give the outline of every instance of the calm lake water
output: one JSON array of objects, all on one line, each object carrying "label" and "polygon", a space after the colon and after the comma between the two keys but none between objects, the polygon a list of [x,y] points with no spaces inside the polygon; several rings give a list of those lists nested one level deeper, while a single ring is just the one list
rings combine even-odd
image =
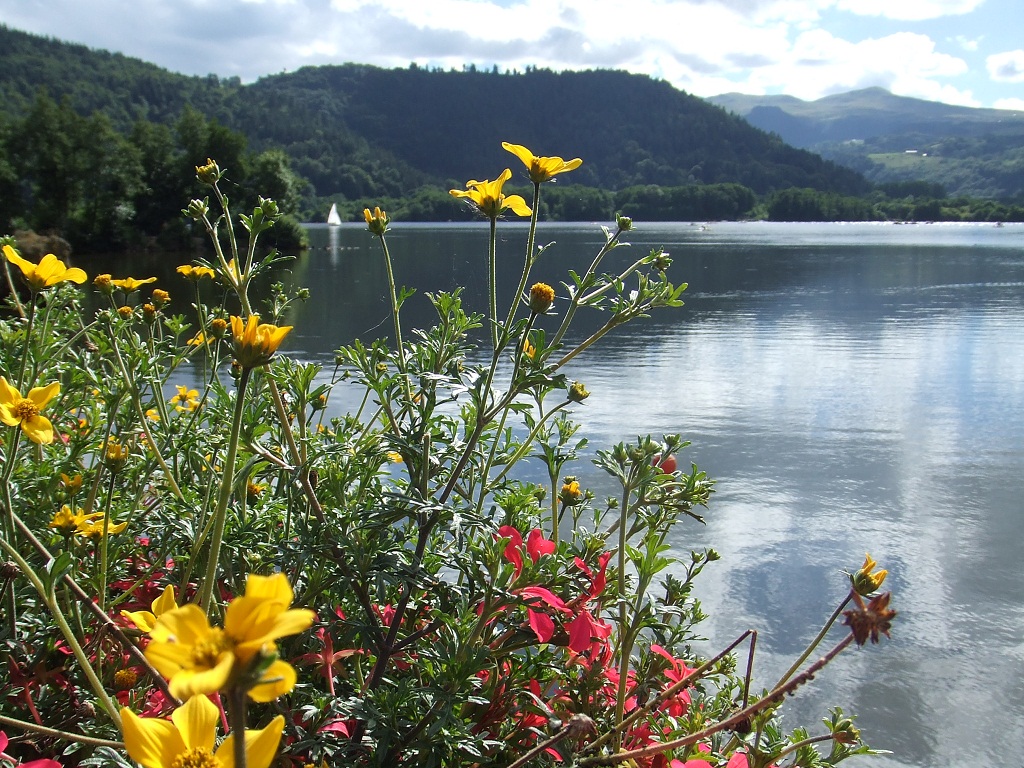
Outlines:
[{"label": "calm lake water", "polygon": [[[689,284],[683,309],[664,310],[613,335],[595,353],[576,359],[567,372],[594,393],[575,413],[593,450],[644,434],[682,433],[693,445],[681,457],[695,462],[719,482],[704,525],[682,521],[672,543],[682,551],[713,545],[723,556],[698,581],[698,594],[712,618],[703,627],[713,645],[722,646],[747,628],[759,629],[758,681],[770,685],[802,649],[848,588],[842,568],[858,568],[867,550],[887,569],[897,617],[891,641],[847,652],[788,704],[786,726],[815,725],[830,704],[855,712],[869,743],[894,755],[851,760],[850,766],[1017,766],[1024,751],[1024,573],[1020,558],[1024,515],[1024,227],[1012,225],[751,224],[644,224],[606,265],[626,264],[654,245],[664,245],[675,259],[670,275]],[[311,299],[297,310],[288,350],[331,367],[335,348],[356,338],[387,336],[390,325],[383,265],[374,241],[362,227],[312,228],[314,249],[293,266],[297,283],[311,287]],[[484,308],[486,229],[478,225],[396,226],[390,238],[398,282],[418,289],[402,313],[407,328],[432,322],[424,292],[467,285],[467,303]],[[542,225],[538,242],[556,241],[535,270],[534,279],[558,285],[568,268],[583,269],[604,240],[598,225]],[[501,228],[499,290],[514,290],[526,236],[525,226],[511,224]],[[573,470],[600,498],[614,491],[610,480],[587,463]],[[342,388],[337,408],[352,403]]]}]

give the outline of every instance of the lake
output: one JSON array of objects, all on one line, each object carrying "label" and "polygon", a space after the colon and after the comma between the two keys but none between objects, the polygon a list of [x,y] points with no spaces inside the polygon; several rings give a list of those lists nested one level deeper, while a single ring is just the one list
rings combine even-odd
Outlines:
[{"label": "lake", "polygon": [[[703,627],[713,646],[723,646],[748,627],[759,629],[758,682],[770,685],[815,633],[849,586],[841,569],[856,569],[868,551],[887,569],[897,617],[890,641],[847,652],[789,703],[785,726],[815,726],[829,704],[854,712],[869,743],[894,755],[850,760],[851,766],[1000,766],[1019,763],[1024,749],[1024,572],[1020,557],[1024,514],[1024,226],[980,225],[686,223],[642,225],[629,236],[631,248],[614,251],[606,265],[626,264],[651,247],[663,244],[673,257],[672,279],[689,284],[683,309],[664,310],[612,335],[596,352],[573,360],[567,374],[585,383],[593,395],[575,412],[593,451],[642,434],[682,433],[693,445],[682,454],[718,480],[705,525],[682,521],[672,543],[681,551],[713,545],[724,556],[698,579],[698,594],[711,618]],[[311,227],[314,248],[293,266],[296,283],[311,287],[311,299],[297,310],[287,350],[330,367],[340,344],[389,334],[384,266],[375,242],[362,226]],[[397,225],[389,237],[398,282],[418,290],[402,311],[407,329],[432,322],[424,292],[467,285],[467,304],[483,309],[487,229],[484,225]],[[532,277],[558,286],[568,268],[583,269],[604,239],[598,225],[541,225],[538,243],[553,242]],[[526,225],[500,227],[498,291],[513,291],[522,261]],[[614,491],[611,480],[586,463],[573,469],[600,499]],[[343,386],[335,397],[335,409],[356,402]]]}]

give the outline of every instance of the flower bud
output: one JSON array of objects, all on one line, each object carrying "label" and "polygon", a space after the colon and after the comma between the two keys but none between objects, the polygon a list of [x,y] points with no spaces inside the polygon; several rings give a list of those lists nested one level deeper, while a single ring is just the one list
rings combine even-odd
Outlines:
[{"label": "flower bud", "polygon": [[583,496],[578,479],[574,476],[568,476],[564,478],[559,497],[562,504],[569,506],[579,504]]},{"label": "flower bud", "polygon": [[571,402],[581,403],[590,396],[590,393],[581,382],[574,382],[569,389],[568,398]]},{"label": "flower bud", "polygon": [[390,219],[385,212],[380,209],[380,207],[375,207],[372,213],[368,208],[364,208],[364,218],[371,233],[379,236],[383,236],[387,230]]},{"label": "flower bud", "polygon": [[130,319],[133,315],[134,311],[132,307],[125,305],[118,307],[117,311],[120,317],[126,320]]},{"label": "flower bud", "polygon": [[259,206],[261,209],[265,218],[274,219],[280,216],[280,210],[277,202],[272,199],[259,197]]},{"label": "flower bud", "polygon": [[112,279],[112,275],[108,273],[96,275],[93,281],[93,285],[102,293],[106,295],[111,295],[113,291]]},{"label": "flower bud", "polygon": [[616,225],[620,232],[624,232],[632,230],[633,226],[632,218],[618,214],[616,214]]},{"label": "flower bud", "polygon": [[223,338],[228,327],[228,321],[223,318],[218,317],[210,321],[209,328],[210,334],[212,338],[219,339]]},{"label": "flower bud", "polygon": [[114,439],[110,438],[107,443],[104,455],[104,464],[111,473],[115,474],[123,470],[127,462],[129,455],[129,451],[127,447],[118,442]]},{"label": "flower bud", "polygon": [[142,308],[143,318],[146,323],[151,324],[156,321],[157,309],[152,303],[145,303]]},{"label": "flower bud", "polygon": [[884,581],[887,575],[887,570],[874,571],[877,562],[868,554],[861,569],[850,575],[852,588],[861,596],[867,596],[878,590]]},{"label": "flower bud", "polygon": [[166,290],[160,289],[154,289],[151,296],[152,302],[157,308],[161,308],[170,302],[170,295]]},{"label": "flower bud", "polygon": [[550,309],[555,297],[555,291],[550,285],[543,283],[535,283],[530,290],[530,295],[529,306],[532,313],[537,314],[544,314]]},{"label": "flower bud", "polygon": [[185,215],[197,221],[201,220],[209,213],[209,198],[204,198],[203,200],[193,199],[183,211]]},{"label": "flower bud", "polygon": [[196,166],[196,176],[201,183],[212,185],[221,179],[222,173],[216,162],[208,157],[206,165]]}]

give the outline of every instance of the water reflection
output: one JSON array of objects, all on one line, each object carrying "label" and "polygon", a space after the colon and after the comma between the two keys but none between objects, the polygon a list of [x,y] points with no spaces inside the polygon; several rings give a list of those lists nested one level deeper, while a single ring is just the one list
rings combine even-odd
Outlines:
[{"label": "water reflection", "polygon": [[[594,395],[575,412],[594,450],[645,433],[680,432],[694,444],[685,454],[719,482],[705,526],[684,521],[671,544],[682,550],[713,545],[724,559],[702,575],[698,592],[712,618],[704,632],[719,647],[751,626],[761,630],[759,683],[772,684],[846,591],[841,567],[856,568],[868,550],[888,569],[899,615],[891,642],[845,654],[793,700],[787,726],[816,723],[830,703],[855,712],[871,744],[897,753],[889,757],[851,760],[852,766],[998,766],[1019,761],[1024,745],[1018,714],[1024,710],[1024,576],[1018,556],[1024,525],[1024,228],[1018,226],[714,225],[710,229],[663,224],[634,233],[633,246],[610,254],[607,269],[630,263],[644,249],[664,244],[676,260],[671,273],[689,282],[685,307],[614,332],[596,355],[575,360],[569,375],[585,382]],[[296,308],[290,351],[331,366],[338,345],[389,335],[386,275],[375,240],[361,227],[313,228],[314,248],[290,267],[295,281],[312,289],[309,301]],[[465,303],[475,311],[485,308],[486,226],[397,226],[389,237],[398,281],[419,291],[402,310],[406,327],[427,327],[434,319],[424,292],[466,286]],[[555,241],[534,276],[555,285],[569,268],[582,269],[604,241],[599,228],[574,226],[543,227],[539,242]],[[508,291],[519,279],[526,228],[509,224],[499,248],[499,287]],[[609,478],[582,464],[576,471],[599,497],[615,493]],[[340,386],[333,400],[335,410],[356,406],[356,388]]]}]

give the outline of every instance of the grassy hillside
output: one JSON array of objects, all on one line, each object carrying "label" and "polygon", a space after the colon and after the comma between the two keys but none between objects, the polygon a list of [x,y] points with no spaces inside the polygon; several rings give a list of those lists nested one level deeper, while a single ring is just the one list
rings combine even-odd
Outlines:
[{"label": "grassy hillside", "polygon": [[754,96],[727,93],[709,100],[796,146],[803,147],[861,173],[876,183],[921,180],[941,185],[949,194],[993,198],[1019,198],[1024,196],[1024,113],[1017,111],[969,108],[896,96],[880,88],[870,88],[806,102],[789,96]]}]

